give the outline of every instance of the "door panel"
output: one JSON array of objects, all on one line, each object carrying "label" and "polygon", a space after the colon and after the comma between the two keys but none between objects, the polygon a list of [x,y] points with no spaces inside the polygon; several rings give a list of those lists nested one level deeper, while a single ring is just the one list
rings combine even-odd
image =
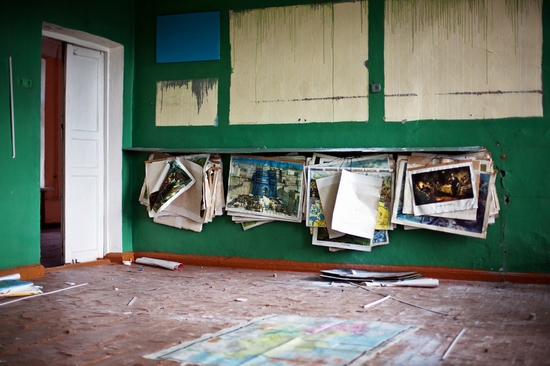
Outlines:
[{"label": "door panel", "polygon": [[104,256],[104,225],[103,221],[104,201],[104,95],[105,78],[104,73],[105,64],[104,53],[68,44],[67,46],[65,100],[65,150],[64,154],[65,166],[64,226],[65,244],[65,263],[93,261]]}]

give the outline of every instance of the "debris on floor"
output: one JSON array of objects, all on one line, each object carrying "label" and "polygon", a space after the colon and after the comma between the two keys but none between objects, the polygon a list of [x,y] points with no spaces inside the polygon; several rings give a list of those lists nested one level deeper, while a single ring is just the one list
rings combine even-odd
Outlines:
[{"label": "debris on floor", "polygon": [[138,297],[133,296],[135,297],[131,297],[133,298],[128,302],[127,306],[129,306],[133,304],[137,298]]},{"label": "debris on floor", "polygon": [[0,281],[3,280],[19,280],[21,277],[19,273],[15,273],[13,274],[2,276],[0,277]]},{"label": "debris on floor", "polygon": [[[181,362],[148,359],[143,356],[169,348],[181,342],[190,342],[208,334],[214,334],[261,317],[279,314],[357,322],[388,322],[418,328],[367,361],[367,365],[420,365],[425,366],[486,365],[547,365],[550,342],[550,285],[455,281],[441,278],[438,288],[395,287],[373,288],[354,282],[321,280],[318,271],[308,273],[279,270],[275,279],[272,270],[251,270],[236,268],[200,266],[185,263],[184,272],[145,266],[146,272],[139,274],[140,265],[133,262],[131,267],[113,263],[47,272],[44,277],[31,280],[42,287],[45,294],[15,298],[21,302],[11,303],[14,298],[0,298],[0,347],[0,365],[111,365],[178,366]],[[463,328],[467,329],[442,361],[442,356]],[[393,297],[368,309],[363,306],[388,296]],[[65,282],[89,285],[80,287],[70,286]],[[133,297],[138,297],[131,306],[126,306]],[[236,298],[247,298],[247,302],[237,302]],[[64,288],[68,290],[55,293],[50,292]]]},{"label": "debris on floor", "polygon": [[364,286],[350,282],[350,284],[351,284],[357,287],[378,295],[381,296],[388,297],[394,300],[407,305],[421,309],[438,314],[446,316],[449,314],[433,310],[429,308],[423,307],[409,302],[395,297],[387,294],[373,291],[369,288],[366,286]]},{"label": "debris on floor", "polygon": [[421,274],[417,272],[373,272],[355,269],[345,268],[337,268],[339,269],[323,270],[320,271],[320,278],[336,281],[355,282],[362,283],[366,286],[371,287],[437,287],[439,283],[438,279],[426,278],[422,278]]},{"label": "debris on floor", "polygon": [[[53,294],[56,293],[70,289],[88,285],[88,283],[84,283],[82,284],[76,285],[48,292],[45,293],[41,291],[42,286],[32,286],[39,290],[35,293],[29,293],[33,291],[26,292],[22,291],[15,295],[10,295],[20,297],[17,299],[0,303],[0,306],[2,306],[17,302],[23,300],[36,297]],[[3,297],[8,297],[6,296],[0,296],[0,298]],[[29,287],[30,290],[33,287]],[[32,296],[27,296],[29,295],[34,295]]]},{"label": "debris on floor", "polygon": [[136,263],[153,266],[170,269],[175,271],[179,271],[183,270],[184,265],[182,263],[171,261],[164,260],[145,257],[141,257],[136,259]]},{"label": "debris on floor", "polygon": [[38,294],[42,293],[39,286],[35,286],[32,282],[20,280],[20,274],[16,274],[0,277],[0,297],[6,297],[25,296]]}]

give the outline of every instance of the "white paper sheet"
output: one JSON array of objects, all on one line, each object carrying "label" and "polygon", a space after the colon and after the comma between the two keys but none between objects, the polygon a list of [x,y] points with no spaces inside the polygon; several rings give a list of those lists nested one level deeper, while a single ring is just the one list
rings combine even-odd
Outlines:
[{"label": "white paper sheet", "polygon": [[378,206],[383,179],[381,178],[352,173],[344,170],[341,176],[340,183],[333,213],[332,229],[345,233],[371,239],[373,238],[377,218]]},{"label": "white paper sheet", "polygon": [[318,190],[325,219],[327,231],[328,231],[329,237],[331,239],[343,236],[345,234],[332,229],[332,222],[333,212],[337,196],[340,179],[340,174],[336,175],[330,176],[322,178],[316,180]]},{"label": "white paper sheet", "polygon": [[312,123],[316,122],[363,121],[368,120],[368,28],[368,1],[355,2],[325,3],[265,8],[230,12],[229,21],[232,63],[230,110],[230,124]]},{"label": "white paper sheet", "polygon": [[196,183],[183,193],[180,195],[171,203],[165,208],[164,212],[181,216],[186,217],[196,222],[202,223],[201,210],[202,193],[203,187],[202,189],[203,168],[199,165],[183,158],[177,158],[193,176],[196,180]]}]

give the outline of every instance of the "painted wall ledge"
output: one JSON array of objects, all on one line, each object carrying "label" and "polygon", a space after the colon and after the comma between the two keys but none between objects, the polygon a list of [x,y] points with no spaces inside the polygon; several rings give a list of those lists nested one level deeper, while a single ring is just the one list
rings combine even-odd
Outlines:
[{"label": "painted wall ledge", "polygon": [[304,153],[324,152],[339,153],[396,153],[419,152],[446,153],[477,152],[484,148],[480,146],[460,146],[450,147],[445,147],[356,147],[334,148],[326,148],[322,147],[314,148],[269,148],[265,147],[249,148],[185,148],[137,147],[123,148],[123,151],[134,152],[144,152],[183,153],[208,153],[231,154],[251,154],[274,153],[285,153],[289,152]]},{"label": "painted wall ledge", "polygon": [[22,280],[26,280],[36,278],[44,277],[45,269],[43,265],[39,264],[34,265],[20,266],[7,269],[0,269],[0,276],[4,276],[19,273]]},{"label": "painted wall ledge", "polygon": [[390,272],[413,271],[419,272],[425,277],[441,279],[468,281],[501,282],[507,282],[523,284],[550,284],[550,274],[530,273],[493,272],[489,271],[458,268],[431,266],[417,266],[373,265],[342,263],[302,262],[288,260],[253,258],[209,256],[155,252],[127,252],[123,253],[110,253],[105,256],[113,263],[119,263],[137,258],[144,257],[173,261],[189,265],[247,269],[261,270],[318,273],[321,269],[344,268],[351,268],[369,271]]}]

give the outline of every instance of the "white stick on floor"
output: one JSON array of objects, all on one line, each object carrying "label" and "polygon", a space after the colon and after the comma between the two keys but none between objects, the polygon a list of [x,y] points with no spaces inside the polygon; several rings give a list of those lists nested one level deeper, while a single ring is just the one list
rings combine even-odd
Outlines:
[{"label": "white stick on floor", "polygon": [[40,296],[47,295],[67,290],[79,287],[86,285],[88,285],[88,283],[84,283],[82,284],[60,289],[45,293],[28,296],[2,303],[0,303],[0,306],[2,306],[20,301],[30,298],[34,298]]},{"label": "white stick on floor", "polygon": [[365,309],[372,307],[386,300],[391,298],[391,296],[389,294],[388,296],[365,305],[364,306]]},{"label": "white stick on floor", "polygon": [[446,351],[443,355],[441,359],[445,359],[450,353],[454,346],[462,335],[464,334],[467,329],[468,328],[463,328],[462,330],[456,337],[450,345]]}]

